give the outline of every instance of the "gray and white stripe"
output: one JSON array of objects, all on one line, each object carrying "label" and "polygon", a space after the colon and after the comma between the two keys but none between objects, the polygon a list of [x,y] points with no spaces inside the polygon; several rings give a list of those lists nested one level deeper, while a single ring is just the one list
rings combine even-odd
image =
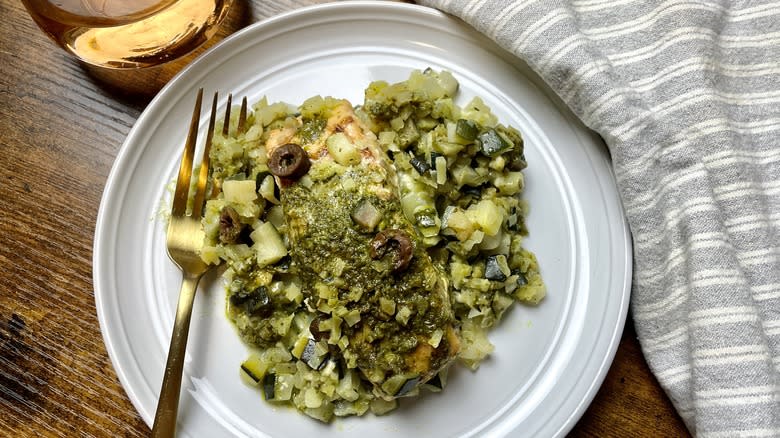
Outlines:
[{"label": "gray and white stripe", "polygon": [[631,310],[647,361],[692,433],[705,437],[780,436],[780,139],[780,1],[606,0],[575,0],[548,2],[537,0],[418,0],[458,16],[523,59],[538,72],[584,122],[604,137],[611,151],[615,173],[634,240],[635,270]]}]

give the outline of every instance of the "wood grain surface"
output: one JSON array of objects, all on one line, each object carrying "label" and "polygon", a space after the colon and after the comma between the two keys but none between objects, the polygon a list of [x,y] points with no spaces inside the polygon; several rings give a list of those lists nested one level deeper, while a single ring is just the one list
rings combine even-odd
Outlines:
[{"label": "wood grain surface", "polygon": [[[117,78],[108,86],[55,46],[34,24],[19,1],[0,0],[0,71],[0,255],[0,437],[55,437],[84,436],[107,437],[148,437],[150,429],[138,415],[119,382],[106,353],[96,314],[92,281],[92,248],[96,217],[104,184],[123,140],[152,96],[139,93],[139,80],[131,78]],[[617,437],[676,437],[688,435],[684,426],[646,366],[630,322],[624,332],[616,358],[595,399],[570,436]],[[228,27],[240,27],[291,9],[322,2],[301,0],[239,0]]]}]

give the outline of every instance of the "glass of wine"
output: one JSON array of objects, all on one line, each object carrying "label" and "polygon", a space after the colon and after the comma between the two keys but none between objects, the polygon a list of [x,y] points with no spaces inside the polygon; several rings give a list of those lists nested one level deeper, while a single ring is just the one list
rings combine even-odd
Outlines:
[{"label": "glass of wine", "polygon": [[56,43],[88,66],[102,70],[136,70],[157,67],[183,57],[201,46],[214,36],[227,14],[233,0],[22,0],[33,19]]}]

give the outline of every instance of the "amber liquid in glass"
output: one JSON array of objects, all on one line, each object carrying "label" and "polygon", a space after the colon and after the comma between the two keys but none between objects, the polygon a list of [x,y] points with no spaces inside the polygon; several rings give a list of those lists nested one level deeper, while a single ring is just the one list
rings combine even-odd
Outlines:
[{"label": "amber liquid in glass", "polygon": [[114,69],[131,69],[157,66],[184,56],[200,46],[213,36],[227,13],[232,0],[21,0],[38,25],[58,44],[84,62],[93,66]]}]

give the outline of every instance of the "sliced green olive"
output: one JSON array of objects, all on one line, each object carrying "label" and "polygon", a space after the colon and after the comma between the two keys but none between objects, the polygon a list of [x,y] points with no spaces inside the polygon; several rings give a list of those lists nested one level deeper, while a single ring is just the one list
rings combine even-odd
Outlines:
[{"label": "sliced green olive", "polygon": [[294,180],[298,179],[307,173],[311,165],[308,155],[302,147],[296,144],[289,143],[275,149],[271,155],[268,164],[269,169],[271,173],[281,178]]}]

